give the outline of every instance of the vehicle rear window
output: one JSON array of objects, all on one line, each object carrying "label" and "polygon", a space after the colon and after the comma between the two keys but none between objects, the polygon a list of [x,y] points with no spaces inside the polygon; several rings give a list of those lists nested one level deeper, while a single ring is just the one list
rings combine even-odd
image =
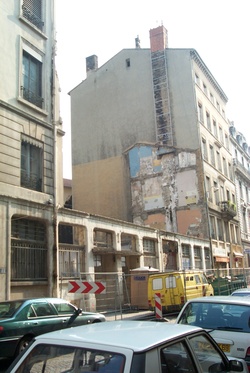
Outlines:
[{"label": "vehicle rear window", "polygon": [[245,305],[232,304],[224,303],[226,304],[221,303],[203,302],[190,302],[185,309],[179,322],[179,323],[184,324],[189,324],[199,326],[203,328],[222,329],[233,331],[247,332],[248,334],[250,331],[250,307]]},{"label": "vehicle rear window", "polygon": [[0,317],[3,318],[8,318],[13,316],[14,314],[19,308],[22,304],[24,302],[18,301],[12,301],[8,302],[4,302],[0,303]]},{"label": "vehicle rear window", "polygon": [[34,347],[33,349],[16,372],[19,373],[39,373],[50,372],[57,373],[66,372],[105,373],[109,372],[116,373],[123,373],[125,362],[125,358],[123,355],[111,352],[89,349],[67,346],[53,345],[41,344]]}]

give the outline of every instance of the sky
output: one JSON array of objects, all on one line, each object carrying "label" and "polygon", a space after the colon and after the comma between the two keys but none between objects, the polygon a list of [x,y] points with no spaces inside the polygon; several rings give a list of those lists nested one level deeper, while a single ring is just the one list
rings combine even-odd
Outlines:
[{"label": "sky", "polygon": [[162,25],[168,30],[168,48],[194,48],[198,53],[227,96],[226,114],[229,120],[234,122],[235,128],[243,134],[250,146],[249,121],[248,111],[250,104],[249,98],[250,76],[249,60],[250,56],[248,48],[250,31],[249,12],[249,0],[147,0],[128,0],[124,1],[116,0],[97,0],[93,1],[81,0],[56,0],[56,14],[57,48],[56,64],[61,90],[60,98],[61,106],[61,116],[63,120],[63,128],[66,134],[63,141],[63,159],[64,167],[63,174],[64,178],[71,178],[70,98],[68,92],[86,78],[86,57],[94,54],[98,56],[98,67],[102,65],[123,49],[130,48],[135,48],[135,38],[139,36],[141,48],[150,48],[149,30]]}]

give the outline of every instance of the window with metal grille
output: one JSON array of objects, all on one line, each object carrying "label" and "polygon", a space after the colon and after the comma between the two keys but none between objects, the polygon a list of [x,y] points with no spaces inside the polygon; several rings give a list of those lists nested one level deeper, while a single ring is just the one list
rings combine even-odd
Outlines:
[{"label": "window with metal grille", "polygon": [[26,19],[34,25],[41,30],[43,29],[44,23],[42,20],[42,0],[23,0],[22,10],[22,14],[25,19]]},{"label": "window with metal grille", "polygon": [[186,257],[189,257],[190,255],[190,246],[187,244],[182,244],[182,255]]},{"label": "window with metal grille", "polygon": [[62,277],[74,277],[79,276],[80,272],[80,252],[72,249],[64,250],[60,249],[59,254],[59,263],[60,273]]},{"label": "window with metal grille", "polygon": [[23,84],[21,87],[22,97],[26,100],[42,109],[43,104],[42,91],[42,63],[38,60],[25,51],[23,51],[23,70],[22,68],[23,77],[22,75]]},{"label": "window with metal grille", "polygon": [[28,281],[33,280],[47,280],[47,257],[46,234],[46,228],[44,223],[34,220],[22,218],[15,215],[12,219],[11,236],[11,281],[26,280]]},{"label": "window with metal grille", "polygon": [[42,191],[42,165],[43,149],[30,143],[26,141],[22,141],[21,148],[21,186],[30,189],[38,191]]},{"label": "window with metal grille", "polygon": [[143,251],[146,252],[151,253],[155,253],[155,241],[151,239],[148,239],[144,238],[143,241]]}]

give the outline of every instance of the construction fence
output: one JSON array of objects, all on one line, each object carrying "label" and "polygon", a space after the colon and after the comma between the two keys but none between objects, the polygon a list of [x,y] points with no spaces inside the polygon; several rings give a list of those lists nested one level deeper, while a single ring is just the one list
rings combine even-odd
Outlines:
[{"label": "construction fence", "polygon": [[[148,310],[148,299],[147,288],[148,278],[153,272],[141,271],[137,271],[128,275],[120,272],[104,273],[97,273],[93,274],[85,273],[80,273],[78,279],[69,283],[77,283],[76,292],[69,294],[69,284],[61,283],[61,297],[69,299],[70,294],[70,300],[80,307],[85,311],[108,312],[118,313],[120,314],[133,311]],[[250,287],[250,268],[240,269],[235,268],[233,269],[212,269],[204,272],[212,285],[214,290],[214,295],[230,295],[234,290],[246,287]],[[94,277],[94,284],[90,279]],[[81,289],[79,284],[83,284]]]}]

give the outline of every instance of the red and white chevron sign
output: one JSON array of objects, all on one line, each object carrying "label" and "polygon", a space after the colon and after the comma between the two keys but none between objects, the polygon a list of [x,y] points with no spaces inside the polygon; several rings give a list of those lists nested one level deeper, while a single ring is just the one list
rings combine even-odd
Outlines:
[{"label": "red and white chevron sign", "polygon": [[93,282],[83,281],[77,280],[79,281],[69,281],[68,286],[68,292],[71,293],[98,294],[102,293],[102,294],[106,293],[106,283],[102,282]]}]

